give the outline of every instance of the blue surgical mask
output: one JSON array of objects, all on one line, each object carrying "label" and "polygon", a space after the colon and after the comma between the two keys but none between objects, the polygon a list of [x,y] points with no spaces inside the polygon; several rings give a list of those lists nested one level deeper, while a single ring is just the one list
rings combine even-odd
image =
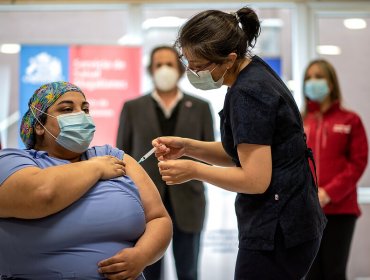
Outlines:
[{"label": "blue surgical mask", "polygon": [[[85,152],[88,148],[93,138],[95,130],[95,125],[90,115],[89,115],[84,112],[72,113],[59,115],[56,117],[43,112],[44,113],[49,116],[57,119],[60,129],[60,134],[56,137],[45,128],[37,118],[36,119],[51,136],[55,138],[57,143],[63,147],[73,152],[80,153]],[[32,114],[34,112],[31,110]]]},{"label": "blue surgical mask", "polygon": [[322,103],[321,102],[329,95],[330,90],[327,82],[326,79],[309,79],[311,80],[306,80],[304,86],[304,92],[307,98],[308,98],[313,101]]},{"label": "blue surgical mask", "polygon": [[69,150],[77,153],[81,153],[87,150],[93,138],[95,130],[95,125],[90,115],[83,112],[78,113],[64,114],[57,116],[57,120],[60,128],[60,132],[57,138],[56,137],[56,142],[65,148]]},{"label": "blue surgical mask", "polygon": [[211,74],[212,72],[217,66],[216,67],[211,70],[212,71],[206,70],[205,70],[197,72],[199,76],[199,77],[195,75],[192,71],[188,70],[186,71],[189,81],[195,88],[203,90],[208,90],[220,88],[222,86],[224,79],[224,77],[225,73],[226,75],[227,69],[221,78],[217,81],[214,81]]}]

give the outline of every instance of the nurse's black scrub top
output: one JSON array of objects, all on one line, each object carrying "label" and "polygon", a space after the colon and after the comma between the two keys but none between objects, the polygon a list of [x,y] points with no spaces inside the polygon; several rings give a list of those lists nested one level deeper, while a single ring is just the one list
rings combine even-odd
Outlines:
[{"label": "nurse's black scrub top", "polygon": [[236,81],[228,91],[226,95],[223,110],[219,113],[221,120],[220,126],[222,143],[225,150],[231,157],[237,166],[240,166],[237,150],[237,145],[243,143],[271,146],[272,156],[272,177],[271,182],[266,192],[262,194],[237,194],[235,204],[239,233],[239,248],[262,250],[274,250],[274,234],[279,223],[284,237],[285,247],[291,247],[322,236],[322,233],[326,223],[326,219],[319,204],[317,190],[309,166],[307,151],[302,122],[299,111],[289,90],[273,70],[258,56],[254,56],[250,64],[241,71]]}]

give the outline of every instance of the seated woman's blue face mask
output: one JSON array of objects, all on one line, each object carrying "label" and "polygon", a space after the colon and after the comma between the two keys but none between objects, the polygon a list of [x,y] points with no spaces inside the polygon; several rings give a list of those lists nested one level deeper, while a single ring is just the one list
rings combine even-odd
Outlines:
[{"label": "seated woman's blue face mask", "polygon": [[[57,143],[63,147],[73,152],[82,153],[87,150],[93,138],[95,130],[95,125],[90,115],[86,114],[85,112],[71,113],[58,115],[57,117],[51,115],[38,109],[35,107],[31,107],[30,109],[37,121],[53,138],[55,138]],[[57,119],[59,125],[60,131],[59,135],[56,137],[47,129],[45,127],[36,116],[36,114],[32,111],[35,109],[49,116]]]}]

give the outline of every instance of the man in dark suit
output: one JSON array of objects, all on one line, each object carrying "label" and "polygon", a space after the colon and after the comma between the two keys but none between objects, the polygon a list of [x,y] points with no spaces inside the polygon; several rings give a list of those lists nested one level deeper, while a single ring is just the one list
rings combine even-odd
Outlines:
[{"label": "man in dark suit", "polygon": [[[214,136],[212,116],[208,102],[181,92],[177,85],[185,70],[178,58],[178,53],[173,47],[161,46],[153,49],[148,70],[152,77],[155,88],[151,93],[125,103],[121,112],[119,129],[117,139],[117,147],[123,150],[138,160],[152,148],[151,143],[153,139],[165,135],[173,135],[206,141],[214,141]],[[206,203],[203,183],[199,181],[190,181],[178,186],[167,186],[159,173],[157,159],[151,155],[142,165],[156,185],[167,209],[172,218],[174,228],[172,246],[178,280],[196,280],[198,272],[198,260],[201,231],[203,227]],[[147,280],[161,280],[162,260],[144,269],[144,274]]]}]

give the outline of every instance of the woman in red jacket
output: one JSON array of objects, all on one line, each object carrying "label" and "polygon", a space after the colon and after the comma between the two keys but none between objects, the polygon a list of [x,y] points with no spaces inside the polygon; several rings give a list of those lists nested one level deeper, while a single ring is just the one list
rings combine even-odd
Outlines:
[{"label": "woman in red jacket", "polygon": [[304,92],[306,99],[306,105],[304,117],[304,126],[307,137],[308,146],[312,148],[315,158],[318,183],[318,190],[319,200],[328,220],[321,243],[320,249],[308,275],[307,279],[333,279],[337,280],[346,279],[346,267],[356,220],[361,215],[357,199],[356,185],[366,167],[368,158],[368,144],[364,127],[358,115],[341,107],[341,93],[336,73],[332,65],[324,60],[314,60],[307,66],[304,77]]}]

